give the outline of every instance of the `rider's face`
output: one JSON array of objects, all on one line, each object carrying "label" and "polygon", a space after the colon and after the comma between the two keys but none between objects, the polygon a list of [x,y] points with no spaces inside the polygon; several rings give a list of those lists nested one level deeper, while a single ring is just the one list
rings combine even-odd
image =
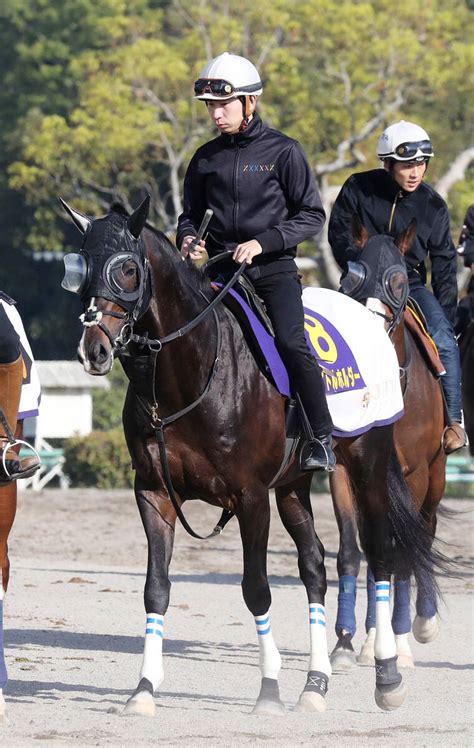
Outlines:
[{"label": "rider's face", "polygon": [[425,160],[421,162],[415,161],[404,162],[396,161],[393,165],[391,173],[393,178],[402,189],[407,192],[413,192],[418,188],[422,181],[427,168]]},{"label": "rider's face", "polygon": [[222,101],[206,101],[208,112],[211,119],[217,128],[222,132],[229,134],[234,134],[238,132],[243,120],[243,108],[242,101],[238,98],[234,98]]}]

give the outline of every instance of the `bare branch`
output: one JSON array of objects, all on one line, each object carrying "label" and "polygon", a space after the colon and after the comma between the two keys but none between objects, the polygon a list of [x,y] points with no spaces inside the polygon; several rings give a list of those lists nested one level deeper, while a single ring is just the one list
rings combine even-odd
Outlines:
[{"label": "bare branch", "polygon": [[268,42],[263,48],[260,53],[257,59],[256,65],[258,71],[264,64],[270,52],[275,48],[281,45],[283,41],[284,37],[284,33],[282,28],[278,27],[275,30],[272,36]]},{"label": "bare branch", "polygon": [[[340,143],[337,148],[337,155],[334,161],[330,163],[316,165],[314,170],[317,177],[343,169],[353,167],[365,160],[361,153],[356,151],[354,146],[368,137],[379,128],[386,118],[388,113],[398,110],[404,102],[404,98],[401,92],[397,92],[395,99],[381,108],[379,112],[364,125],[359,132],[352,135],[347,138]],[[346,156],[349,150],[351,157]]]},{"label": "bare branch", "polygon": [[446,173],[436,182],[435,187],[436,190],[445,200],[449,192],[456,183],[465,179],[465,173],[467,169],[474,160],[474,146],[470,146],[470,147],[460,152],[450,166]]}]

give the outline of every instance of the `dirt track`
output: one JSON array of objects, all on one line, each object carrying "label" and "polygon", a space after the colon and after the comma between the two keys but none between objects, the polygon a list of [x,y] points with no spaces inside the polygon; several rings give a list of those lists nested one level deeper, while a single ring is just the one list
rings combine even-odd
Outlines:
[{"label": "dirt track", "polygon": [[[294,549],[277,516],[273,516],[268,567],[273,594],[272,617],[274,636],[283,658],[279,690],[289,710],[283,718],[257,717],[249,714],[259,690],[258,652],[253,620],[244,605],[240,590],[241,556],[237,524],[233,521],[218,540],[197,542],[178,529],[171,572],[173,584],[171,606],[165,620],[165,680],[157,701],[158,711],[153,719],[121,716],[122,707],[136,684],[141,661],[144,614],[142,598],[146,560],[146,542],[131,492],[103,492],[74,489],[66,492],[55,490],[21,494],[17,517],[10,541],[11,581],[5,604],[7,658],[10,680],[6,691],[9,725],[0,728],[0,746],[47,746],[210,745],[244,745],[259,742],[277,746],[414,745],[472,746],[473,647],[472,632],[472,577],[465,571],[459,580],[441,580],[444,597],[440,638],[429,645],[411,644],[417,668],[405,675],[410,688],[406,703],[397,712],[381,713],[373,701],[374,674],[371,668],[357,668],[345,675],[332,676],[326,714],[307,716],[290,711],[305,682],[308,643],[307,608],[304,590],[298,579]],[[337,593],[335,563],[337,539],[329,496],[313,495],[317,527],[327,551],[329,644],[334,644],[333,626]],[[464,562],[473,560],[473,501],[448,500],[444,504],[465,512],[456,519],[440,521],[439,536],[453,544],[449,552]],[[198,504],[185,508],[197,531],[211,529],[218,515],[217,509]],[[363,641],[364,593],[359,591],[357,646]]]}]

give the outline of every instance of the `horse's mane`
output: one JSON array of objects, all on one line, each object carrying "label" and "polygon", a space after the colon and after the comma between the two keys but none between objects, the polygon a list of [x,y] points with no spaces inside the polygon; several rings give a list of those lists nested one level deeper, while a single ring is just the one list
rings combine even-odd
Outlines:
[{"label": "horse's mane", "polygon": [[[158,239],[161,248],[173,263],[177,272],[191,288],[198,292],[205,291],[210,289],[210,282],[206,272],[197,267],[193,261],[188,259],[183,263],[181,255],[174,244],[170,240],[165,233],[161,231],[146,221],[145,228]],[[127,219],[130,214],[121,202],[116,201],[110,205],[111,212],[122,216]]]}]

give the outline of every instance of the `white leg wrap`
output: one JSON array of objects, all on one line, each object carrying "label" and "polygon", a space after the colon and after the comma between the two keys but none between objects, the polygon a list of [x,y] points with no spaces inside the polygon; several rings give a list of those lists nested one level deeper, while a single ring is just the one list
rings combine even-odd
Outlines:
[{"label": "white leg wrap", "polygon": [[259,648],[259,658],[261,674],[262,678],[269,678],[277,680],[279,672],[281,668],[281,658],[274,641],[271,629],[270,616],[269,611],[267,614],[255,617],[255,621]]},{"label": "white leg wrap", "polygon": [[140,678],[146,678],[152,683],[154,691],[160,686],[164,678],[162,655],[163,633],[164,617],[158,614],[148,613],[146,619],[146,625],[144,651],[142,667],[140,674]]},{"label": "white leg wrap", "polygon": [[408,634],[395,635],[396,647],[398,655],[405,654],[411,656],[411,652],[408,639]]},{"label": "white leg wrap", "polygon": [[376,602],[376,631],[374,649],[376,659],[386,659],[396,656],[396,644],[391,623],[390,602],[390,582],[375,582]]},{"label": "white leg wrap", "polygon": [[323,605],[312,603],[309,607],[310,648],[309,671],[317,671],[325,673],[329,677],[332,671],[328,653],[326,630],[326,619],[325,608]]}]

